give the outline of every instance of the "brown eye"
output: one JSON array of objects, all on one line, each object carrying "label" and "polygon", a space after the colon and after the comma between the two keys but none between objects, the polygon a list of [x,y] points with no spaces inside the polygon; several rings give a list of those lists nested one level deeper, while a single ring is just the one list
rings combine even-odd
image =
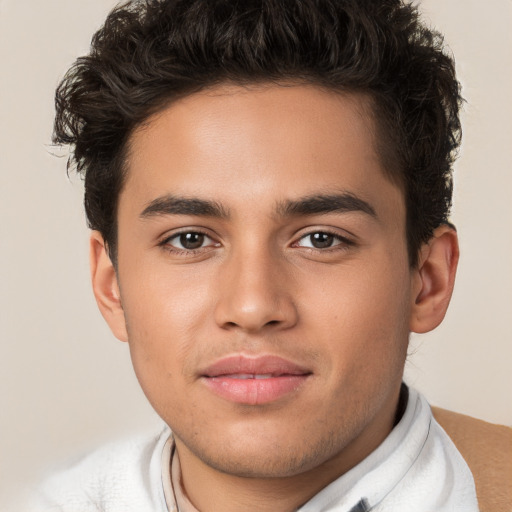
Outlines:
[{"label": "brown eye", "polygon": [[183,248],[191,250],[200,248],[204,244],[205,235],[201,233],[185,233],[180,235],[179,240]]},{"label": "brown eye", "polygon": [[297,244],[298,246],[303,247],[307,247],[317,249],[326,249],[334,246],[340,244],[340,238],[333,234],[326,232],[313,232],[302,237]]},{"label": "brown eye", "polygon": [[340,235],[326,231],[315,231],[304,235],[293,245],[296,247],[300,247],[319,250],[335,248],[335,247],[344,248],[354,245],[354,243],[349,239]]},{"label": "brown eye", "polygon": [[329,233],[320,232],[309,235],[312,247],[319,249],[327,248],[332,246],[335,239],[334,235]]},{"label": "brown eye", "polygon": [[191,231],[177,234],[169,238],[165,243],[165,244],[170,246],[176,249],[183,250],[187,250],[191,251],[200,249],[207,246],[213,245],[214,241],[204,233]]}]

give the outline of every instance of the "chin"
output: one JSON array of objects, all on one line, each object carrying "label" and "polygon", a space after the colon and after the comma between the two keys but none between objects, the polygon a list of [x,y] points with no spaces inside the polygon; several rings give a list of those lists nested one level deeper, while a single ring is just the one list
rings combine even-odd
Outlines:
[{"label": "chin", "polygon": [[261,432],[257,435],[252,435],[250,431],[244,434],[240,432],[222,436],[213,436],[208,439],[204,437],[192,439],[182,438],[175,431],[175,437],[205,465],[222,473],[238,477],[263,479],[272,478],[284,478],[296,476],[319,467],[335,457],[350,443],[350,437],[345,435],[352,429],[341,429],[336,432],[328,431],[317,437],[310,435],[316,430],[306,429],[300,432],[280,431],[276,429],[264,436]]},{"label": "chin", "polygon": [[257,457],[239,453],[229,455],[225,453],[221,456],[208,457],[209,454],[202,453],[201,456],[203,463],[220,472],[234,476],[244,478],[263,479],[292,477],[312,469],[318,466],[323,462],[319,457],[317,453],[312,454],[302,453],[284,453],[273,448],[264,447]]}]

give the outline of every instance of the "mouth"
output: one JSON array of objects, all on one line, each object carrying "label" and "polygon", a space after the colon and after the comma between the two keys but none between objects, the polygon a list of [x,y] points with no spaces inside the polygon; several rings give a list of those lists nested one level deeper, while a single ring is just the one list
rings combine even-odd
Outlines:
[{"label": "mouth", "polygon": [[277,356],[267,355],[255,357],[250,357],[243,355],[234,355],[220,359],[201,372],[201,379],[208,389],[218,396],[230,402],[249,405],[259,405],[273,402],[297,392],[312,375],[312,371],[293,362]]}]

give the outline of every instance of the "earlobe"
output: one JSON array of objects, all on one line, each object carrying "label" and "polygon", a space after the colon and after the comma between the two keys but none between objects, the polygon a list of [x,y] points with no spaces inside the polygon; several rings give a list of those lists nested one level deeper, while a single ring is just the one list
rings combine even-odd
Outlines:
[{"label": "earlobe", "polygon": [[446,313],[453,290],[459,255],[458,241],[456,230],[446,224],[436,229],[431,240],[421,248],[418,267],[415,271],[416,275],[413,281],[412,300],[410,324],[410,331],[418,333],[424,333],[432,330],[440,324]]},{"label": "earlobe", "polygon": [[124,312],[122,306],[119,287],[116,272],[108,253],[105,242],[101,234],[97,231],[92,231],[90,239],[90,266],[93,291],[100,311],[113,333],[120,341],[128,341]]}]

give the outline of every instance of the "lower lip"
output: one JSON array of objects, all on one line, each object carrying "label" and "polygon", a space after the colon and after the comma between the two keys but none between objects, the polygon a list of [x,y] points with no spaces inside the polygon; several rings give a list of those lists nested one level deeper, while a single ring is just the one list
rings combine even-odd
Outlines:
[{"label": "lower lip", "polygon": [[219,396],[229,401],[236,403],[252,405],[257,405],[269,403],[277,400],[298,390],[308,377],[307,373],[302,375],[286,375],[261,379],[244,379],[230,378],[222,376],[216,377],[204,377],[203,380],[210,390]]}]

